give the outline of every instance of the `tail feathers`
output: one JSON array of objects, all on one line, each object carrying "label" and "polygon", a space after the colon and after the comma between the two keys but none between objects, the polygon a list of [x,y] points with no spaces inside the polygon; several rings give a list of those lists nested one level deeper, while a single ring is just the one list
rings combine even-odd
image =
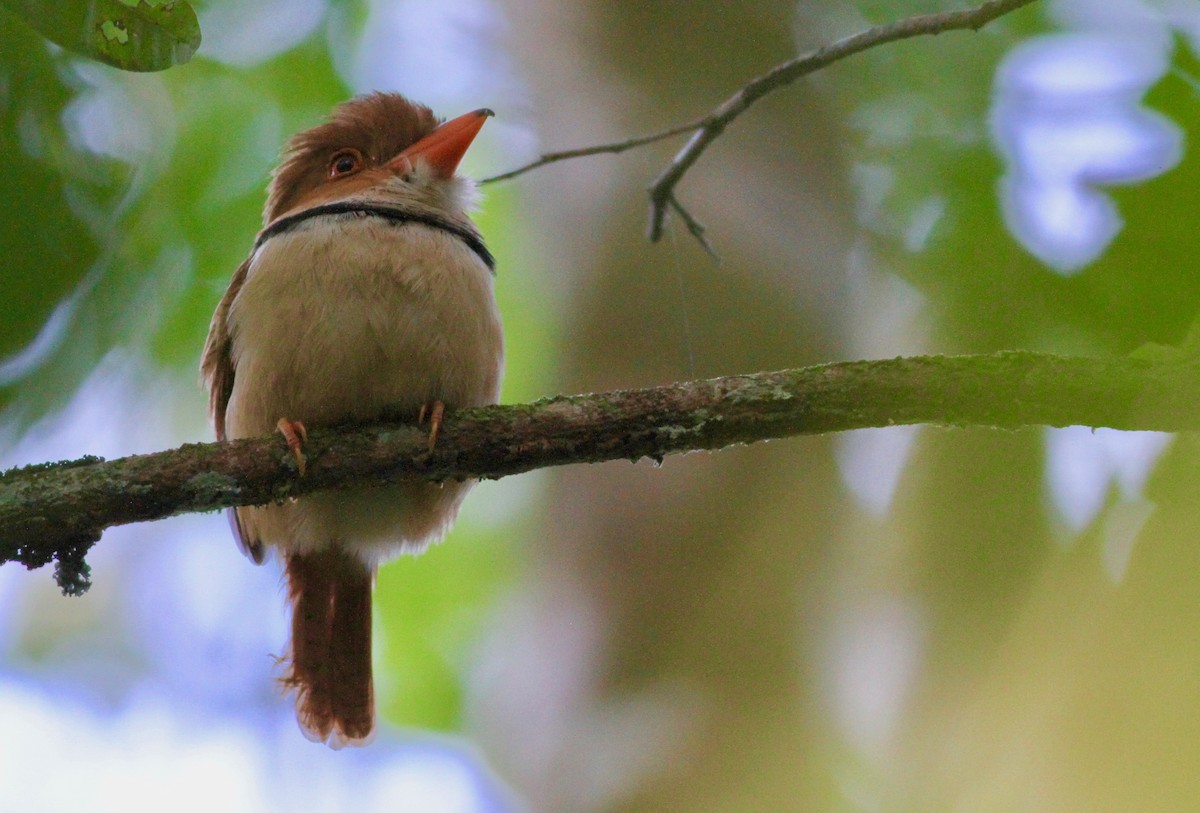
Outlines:
[{"label": "tail feathers", "polygon": [[356,558],[332,548],[317,553],[289,555],[286,570],[293,615],[289,670],[282,679],[283,686],[295,691],[298,722],[308,738],[338,748],[347,745],[365,745],[372,739],[375,721],[371,659],[371,594],[372,570]]}]

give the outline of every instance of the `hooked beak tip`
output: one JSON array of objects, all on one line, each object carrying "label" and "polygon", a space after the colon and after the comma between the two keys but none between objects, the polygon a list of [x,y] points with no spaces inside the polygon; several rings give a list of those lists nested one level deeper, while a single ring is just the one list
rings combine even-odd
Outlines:
[{"label": "hooked beak tip", "polygon": [[495,115],[489,108],[482,108],[444,123],[390,161],[389,165],[399,171],[409,170],[419,157],[424,159],[440,177],[447,178],[453,175],[463,156],[488,117]]}]

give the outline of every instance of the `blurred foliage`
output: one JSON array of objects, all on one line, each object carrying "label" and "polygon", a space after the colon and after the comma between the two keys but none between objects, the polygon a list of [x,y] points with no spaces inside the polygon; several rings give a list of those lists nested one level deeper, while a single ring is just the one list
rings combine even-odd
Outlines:
[{"label": "blurred foliage", "polygon": [[[2,189],[4,218],[0,230],[0,254],[6,261],[0,285],[0,349],[7,359],[0,368],[0,405],[11,406],[19,391],[23,409],[9,413],[16,429],[68,395],[99,358],[85,345],[63,354],[67,336],[82,329],[98,333],[93,325],[84,326],[83,303],[94,294],[111,255],[115,214],[124,204],[132,173],[129,167],[110,157],[89,152],[64,125],[87,83],[9,14],[0,14],[0,96],[3,100],[0,157],[7,182]],[[39,379],[37,388],[18,385],[36,370]]]},{"label": "blurred foliage", "polygon": [[[0,9],[0,160],[8,183],[0,188],[0,255],[5,259],[0,287],[0,396],[7,439],[65,402],[108,352],[119,347],[145,356],[191,385],[212,311],[259,229],[267,179],[287,136],[320,120],[351,92],[334,66],[328,42],[320,34],[252,67],[235,68],[201,57],[178,69],[156,76],[120,73],[50,48],[9,13]],[[449,728],[459,721],[461,649],[479,633],[484,605],[509,576],[515,552],[495,542],[503,527],[456,531],[466,542],[437,549],[416,571],[408,559],[382,571],[380,595],[385,668],[380,677],[380,708],[399,722]],[[539,312],[529,276],[520,275],[523,233],[509,226],[519,200],[512,189],[490,189],[480,221],[500,264],[498,291],[510,336],[507,393],[532,398],[544,385],[544,368],[531,360],[544,357],[553,322]],[[353,25],[359,3],[338,8],[342,26]],[[196,403],[205,401],[197,385]]]},{"label": "blurred foliage", "polygon": [[0,5],[57,45],[79,54],[125,70],[136,71],[157,71],[188,62],[200,46],[201,34],[195,11],[183,0],[151,3],[141,0],[130,3],[119,0],[1,0]]},{"label": "blurred foliage", "polygon": [[382,646],[378,658],[385,666],[380,675],[380,714],[395,724],[452,731],[460,727],[463,695],[460,677],[469,670],[470,657],[478,644],[480,623],[497,601],[499,586],[511,580],[515,574],[514,550],[494,532],[464,523],[456,528],[452,545],[436,545],[418,558],[405,557],[380,569],[374,600],[381,613]]},{"label": "blurred foliage", "polygon": [[[661,769],[637,775],[617,800],[548,795],[542,809],[695,810],[981,810],[1172,809],[1195,793],[1197,652],[1189,626],[1200,583],[1190,550],[1199,531],[1192,495],[1200,485],[1192,442],[1176,441],[1145,495],[1081,464],[1076,480],[1101,479],[1100,506],[1081,531],[1065,524],[1048,483],[1045,431],[921,430],[899,456],[900,482],[882,512],[836,495],[848,474],[830,463],[829,446],[806,440],[673,460],[657,472],[615,466],[558,472],[547,510],[557,519],[538,555],[543,566],[583,595],[578,606],[602,616],[604,649],[594,689],[560,710],[588,746],[554,753],[566,768],[637,749],[637,731],[606,753],[601,725],[648,696],[682,704],[693,728],[669,729]],[[974,32],[916,39],[862,53],[781,92],[737,122],[689,176],[684,197],[726,259],[718,268],[696,264],[686,291],[700,363],[728,372],[849,352],[964,352],[1024,348],[1097,355],[1124,353],[1148,341],[1177,343],[1200,309],[1200,278],[1189,266],[1188,215],[1195,207],[1196,155],[1151,181],[1111,190],[1125,225],[1101,259],[1069,277],[1045,267],[1008,233],[997,192],[1003,168],[990,133],[996,67],[1024,39],[1055,30],[1050,6],[1100,18],[1143,3],[1044,2]],[[733,14],[717,3],[620,5],[590,3],[586,37],[565,38],[558,63],[537,60],[536,89],[568,108],[548,130],[595,104],[611,103],[628,133],[695,115],[788,54],[786,34],[803,50],[912,13],[964,8],[964,2],[754,3]],[[626,208],[596,224],[584,271],[587,293],[572,312],[564,373],[573,381],[626,384],[675,375],[667,322],[678,317],[671,266],[690,262],[690,247],[652,256],[639,244],[640,187],[661,164],[643,155],[643,176],[613,174],[604,190]],[[1195,90],[1170,73],[1150,93],[1149,103],[1186,128],[1194,121]],[[823,309],[798,279],[810,277],[842,282],[847,301]],[[570,672],[579,662],[549,655],[522,674]],[[562,78],[574,69],[601,89],[590,96]],[[1187,45],[1175,52],[1175,68],[1195,74]],[[852,253],[837,242],[840,228],[853,232]],[[534,726],[504,735],[537,738]],[[820,334],[829,313],[841,323]],[[843,194],[856,210],[837,210]]]},{"label": "blurred foliage", "polygon": [[[1163,211],[1187,211],[1196,204],[1200,158],[1189,152],[1180,167],[1145,183],[1105,189],[1114,197],[1126,225],[1107,252],[1083,273],[1067,276],[1052,273],[1015,241],[999,215],[997,181],[1003,172],[987,130],[995,65],[1017,38],[1034,34],[1040,18],[1026,11],[1008,16],[972,37],[939,38],[935,61],[916,42],[872,51],[842,68],[861,84],[853,119],[862,138],[853,158],[859,167],[883,171],[890,179],[889,197],[862,223],[876,235],[876,250],[892,268],[928,294],[934,307],[947,319],[938,348],[948,352],[985,351],[1013,347],[1082,353],[1127,352],[1145,341],[1179,342],[1200,305],[1200,277],[1190,268],[1188,242],[1179,238],[1177,223],[1162,218]],[[1146,102],[1180,124],[1194,116],[1197,91],[1185,78],[1197,62],[1187,47],[1176,50],[1177,69],[1156,85]],[[916,215],[934,201],[944,210],[927,244],[916,251],[905,242]],[[896,3],[896,12],[912,12],[912,3]]]},{"label": "blurred foliage", "polygon": [[[1044,432],[922,431],[891,509],[871,539],[904,551],[884,592],[912,592],[926,615],[924,661],[888,759],[864,759],[848,769],[883,799],[878,809],[1060,810],[1065,809],[1174,809],[1194,796],[1197,733],[1196,700],[1200,658],[1189,625],[1200,591],[1193,544],[1200,527],[1190,496],[1200,485],[1192,441],[1180,439],[1160,465],[1145,502],[1111,484],[1101,509],[1077,539],[1060,525],[1047,484]],[[1126,353],[1146,342],[1178,344],[1200,312],[1200,278],[1194,267],[1186,217],[1200,202],[1200,155],[1188,148],[1180,165],[1151,181],[1104,190],[1114,198],[1125,225],[1101,258],[1071,277],[1053,273],[1011,236],[1001,215],[997,182],[1003,171],[988,131],[995,67],[1019,38],[1038,33],[1046,18],[1023,11],[972,36],[872,50],[828,80],[857,132],[851,160],[864,206],[859,213],[874,263],[908,281],[924,295],[928,344],[938,352],[981,352],[1017,347],[1090,355]],[[1196,120],[1195,55],[1183,44],[1173,52],[1174,68],[1153,88],[1146,102],[1186,128]],[[921,212],[941,211],[926,239],[913,241]],[[1111,568],[1112,557],[1128,543],[1128,571]],[[895,13],[912,13],[912,3],[895,3]],[[872,21],[895,15],[882,9]]]},{"label": "blurred foliage", "polygon": [[[1149,483],[1146,526],[1129,522],[1141,498],[1109,484],[1102,509],[1078,535],[1063,526],[1048,495],[1044,433],[922,429],[907,456],[890,509],[878,516],[853,502],[827,439],[792,441],[676,460],[664,467],[581,467],[557,473],[538,559],[542,578],[563,577],[607,647],[580,669],[572,653],[527,630],[541,660],[513,666],[509,681],[587,672],[568,709],[546,714],[565,730],[530,762],[533,787],[552,766],[606,765],[599,720],[624,737],[613,708],[669,695],[699,728],[661,726],[669,767],[630,776],[629,809],[796,809],[1142,809],[1157,790],[1170,802],[1194,798],[1199,655],[1190,626],[1199,598],[1196,440],[1179,438]],[[1195,154],[1161,177],[1112,192],[1126,224],[1106,254],[1074,277],[1051,273],[1008,234],[996,196],[1001,167],[987,129],[996,65],[1020,40],[1050,29],[1044,15],[1027,8],[978,32],[896,43],[852,58],[774,96],[737,123],[688,180],[687,196],[727,259],[715,269],[687,242],[651,249],[642,241],[643,183],[658,166],[653,149],[624,160],[645,170],[635,181],[611,169],[629,164],[583,162],[487,188],[479,221],[499,261],[498,292],[509,338],[505,401],[528,400],[556,389],[634,385],[688,374],[732,373],[829,357],[879,330],[881,352],[900,352],[911,334],[886,333],[892,299],[859,297],[844,275],[849,241],[877,276],[918,290],[920,341],[938,353],[1023,348],[1103,355],[1179,340],[1200,310],[1200,278],[1191,267],[1187,227],[1200,187]],[[328,29],[261,63],[235,68],[203,58],[158,77],[121,74],[49,48],[6,13],[0,13],[0,160],[5,164],[0,242],[0,401],[11,433],[60,404],[113,347],[131,348],[190,382],[212,310],[258,229],[265,182],[283,141],[349,95]],[[579,120],[634,134],[695,115],[802,44],[803,48],[912,13],[963,7],[963,2],[760,3],[731,16],[726,5],[698,3],[686,37],[677,36],[685,6],[595,3],[586,7],[588,37],[546,10],[512,30],[554,138]],[[461,725],[466,670],[481,630],[519,569],[520,520],[464,521],[450,542],[379,572],[380,710],[401,724],[450,729]],[[884,734],[864,745],[828,683],[846,630],[889,601],[914,611],[910,683],[881,669],[850,676],[882,692],[862,702]],[[1185,127],[1194,120],[1196,58],[1182,46],[1148,103]],[[520,774],[519,720],[509,720],[493,753]],[[330,10],[340,36],[367,18],[358,2]],[[1126,570],[1104,568],[1121,533],[1134,538]],[[532,273],[555,250],[558,292]]]}]

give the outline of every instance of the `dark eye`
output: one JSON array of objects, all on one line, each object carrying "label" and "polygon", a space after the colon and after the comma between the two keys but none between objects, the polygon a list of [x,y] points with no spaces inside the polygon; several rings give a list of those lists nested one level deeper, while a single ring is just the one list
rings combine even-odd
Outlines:
[{"label": "dark eye", "polygon": [[328,176],[332,179],[352,174],[362,168],[363,162],[362,155],[357,149],[348,148],[337,151],[331,158],[329,164]]}]

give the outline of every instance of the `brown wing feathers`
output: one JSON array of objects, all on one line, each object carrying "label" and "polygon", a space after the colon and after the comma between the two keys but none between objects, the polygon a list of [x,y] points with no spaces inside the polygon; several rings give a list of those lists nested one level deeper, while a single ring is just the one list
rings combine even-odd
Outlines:
[{"label": "brown wing feathers", "polygon": [[226,440],[225,415],[234,384],[235,368],[231,355],[232,341],[228,324],[228,314],[233,301],[244,283],[250,264],[249,257],[237,269],[213,316],[201,360],[201,376],[209,391],[209,407],[218,440]]}]

